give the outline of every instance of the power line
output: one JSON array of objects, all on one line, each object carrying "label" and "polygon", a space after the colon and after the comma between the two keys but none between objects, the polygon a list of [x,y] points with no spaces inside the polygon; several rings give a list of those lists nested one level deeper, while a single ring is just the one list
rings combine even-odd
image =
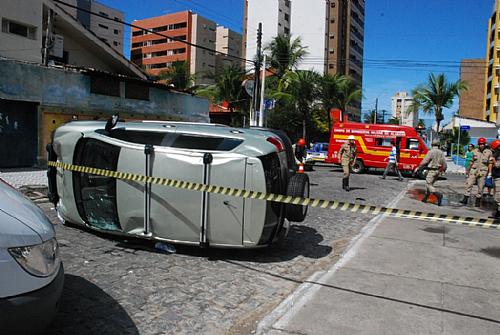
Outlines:
[{"label": "power line", "polygon": [[59,0],[52,0],[56,3],[78,10],[80,10],[91,15],[97,16],[104,19],[111,21],[117,22],[124,25],[144,31],[148,32],[148,33],[171,39],[172,40],[183,43],[187,45],[207,51],[212,53],[217,54],[231,58],[249,63],[254,64],[254,61],[244,58],[236,56],[223,53],[219,51],[190,42],[181,39],[173,36],[169,36],[161,33],[132,24],[121,20],[117,18],[113,18],[97,13],[91,11]]}]

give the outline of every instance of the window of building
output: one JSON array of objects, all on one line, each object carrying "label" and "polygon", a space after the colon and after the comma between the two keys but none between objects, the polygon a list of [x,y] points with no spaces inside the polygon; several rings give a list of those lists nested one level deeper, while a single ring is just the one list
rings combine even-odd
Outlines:
[{"label": "window of building", "polygon": [[285,21],[287,21],[287,23],[290,19],[290,18],[289,14],[286,14],[285,12],[284,17]]},{"label": "window of building", "polygon": [[335,52],[335,50],[334,49],[330,49],[329,52],[330,54],[334,54]]},{"label": "window of building", "polygon": [[149,93],[149,87],[143,84],[131,82],[126,82],[125,85],[125,98],[129,99],[133,99],[149,101],[150,100]]},{"label": "window of building", "polygon": [[152,57],[152,54],[150,53],[145,53],[144,55],[143,53],[143,58],[146,59],[148,59]]},{"label": "window of building", "polygon": [[99,14],[102,16],[108,17],[110,16],[106,13],[101,11],[99,11]]},{"label": "window of building", "polygon": [[335,18],[331,18],[330,21],[331,23],[335,23]]},{"label": "window of building", "polygon": [[143,31],[141,30],[137,30],[139,31],[135,31],[131,34],[134,36],[141,36],[143,35]]},{"label": "window of building", "polygon": [[114,78],[98,77],[91,76],[91,80],[90,93],[111,96],[120,97],[120,82]]},{"label": "window of building", "polygon": [[26,25],[22,23],[16,22],[3,18],[2,19],[2,32],[14,34],[31,39],[35,40],[36,38],[37,28],[33,26]]},{"label": "window of building", "polygon": [[113,45],[116,46],[120,45],[119,44],[119,42],[115,41],[113,41]]},{"label": "window of building", "polygon": [[136,48],[144,46],[143,45],[143,43],[141,42],[135,42],[137,43],[132,43],[132,48]]},{"label": "window of building", "polygon": [[330,8],[335,8],[336,6],[336,5],[335,1],[332,1],[330,5],[332,7]]},{"label": "window of building", "polygon": [[109,29],[108,26],[102,24],[98,24],[98,26],[104,29]]},{"label": "window of building", "polygon": [[114,29],[114,34],[117,35],[120,33],[120,30],[116,29]]},{"label": "window of building", "polygon": [[329,69],[334,69],[334,64],[329,64]]},{"label": "window of building", "polygon": [[181,22],[183,23],[178,23],[169,25],[169,30],[173,30],[177,29],[186,28],[187,26],[187,22]]},{"label": "window of building", "polygon": [[331,38],[329,39],[334,39],[335,36],[332,32],[329,37]]},{"label": "window of building", "polygon": [[290,29],[286,27],[284,29],[284,34],[286,35],[290,35]]},{"label": "window of building", "polygon": [[286,7],[290,7],[290,1],[289,0],[285,0],[285,5]]}]

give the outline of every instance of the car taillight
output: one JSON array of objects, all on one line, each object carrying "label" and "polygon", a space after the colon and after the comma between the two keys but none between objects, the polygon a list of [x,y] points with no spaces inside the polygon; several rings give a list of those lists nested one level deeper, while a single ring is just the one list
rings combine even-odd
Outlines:
[{"label": "car taillight", "polygon": [[278,152],[281,152],[285,150],[284,144],[282,142],[279,138],[274,137],[271,137],[267,138],[267,141],[273,144],[277,148]]}]

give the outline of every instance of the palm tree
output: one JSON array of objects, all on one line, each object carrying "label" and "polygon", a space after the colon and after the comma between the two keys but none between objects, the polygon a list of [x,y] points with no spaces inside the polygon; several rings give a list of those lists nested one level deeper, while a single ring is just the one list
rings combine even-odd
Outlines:
[{"label": "palm tree", "polygon": [[268,61],[271,68],[274,69],[278,78],[282,78],[286,72],[297,68],[298,64],[302,61],[305,55],[307,55],[306,47],[302,47],[300,37],[292,39],[292,37],[288,35],[278,35],[271,40],[265,47],[264,50],[268,57]]},{"label": "palm tree", "polygon": [[454,98],[460,95],[462,91],[467,90],[468,86],[466,82],[459,80],[455,82],[449,82],[443,73],[438,75],[430,74],[428,78],[428,82],[424,85],[420,85],[412,91],[413,97],[413,103],[409,112],[422,109],[424,113],[434,113],[437,126],[436,130],[439,137],[440,125],[441,121],[444,119],[443,108],[448,108],[452,106]]},{"label": "palm tree", "polygon": [[214,84],[196,91],[197,95],[205,97],[216,103],[227,102],[229,111],[234,113],[235,109],[240,109],[248,103],[249,96],[245,91],[242,85],[246,75],[246,71],[238,64],[231,64],[224,67],[221,72],[213,77],[215,82]]},{"label": "palm tree", "polygon": [[330,134],[331,132],[332,124],[330,112],[331,109],[338,107],[338,98],[341,87],[346,79],[346,77],[339,74],[332,75],[330,74],[326,74],[321,78],[320,85],[320,98],[322,105],[327,114],[328,124],[328,129]]},{"label": "palm tree", "polygon": [[319,97],[320,75],[314,71],[308,71],[300,70],[298,71],[289,71],[285,73],[279,82],[277,92],[273,94],[273,97],[277,99],[282,99],[289,103],[297,112],[301,114],[302,122],[302,137],[305,139],[310,125],[311,114],[315,103]]},{"label": "palm tree", "polygon": [[351,106],[360,101],[362,97],[362,91],[357,83],[351,78],[347,76],[344,76],[344,79],[339,87],[339,90],[337,98],[337,107],[345,113],[350,105]]},{"label": "palm tree", "polygon": [[194,77],[190,74],[188,64],[184,61],[174,61],[169,69],[163,71],[158,75],[159,80],[165,80],[167,84],[172,85],[175,89],[185,90],[189,88],[192,84]]},{"label": "palm tree", "polygon": [[365,114],[364,119],[363,118],[364,123],[368,123],[373,124],[375,123],[375,119],[378,118],[378,115],[376,115],[376,111],[374,109],[367,114]]}]

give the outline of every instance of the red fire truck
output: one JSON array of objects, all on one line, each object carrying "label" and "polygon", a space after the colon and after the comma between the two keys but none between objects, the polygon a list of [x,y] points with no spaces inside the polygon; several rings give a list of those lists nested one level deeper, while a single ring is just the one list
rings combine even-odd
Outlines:
[{"label": "red fire truck", "polygon": [[347,141],[348,136],[352,135],[356,138],[357,158],[353,170],[354,173],[361,173],[368,168],[385,168],[388,162],[388,158],[392,147],[390,141],[395,141],[398,154],[398,168],[402,171],[415,172],[418,166],[428,151],[427,147],[414,128],[407,126],[357,123],[351,122],[335,123],[332,129],[327,158],[324,160],[328,163],[340,164],[338,154],[340,148],[343,143]]}]

